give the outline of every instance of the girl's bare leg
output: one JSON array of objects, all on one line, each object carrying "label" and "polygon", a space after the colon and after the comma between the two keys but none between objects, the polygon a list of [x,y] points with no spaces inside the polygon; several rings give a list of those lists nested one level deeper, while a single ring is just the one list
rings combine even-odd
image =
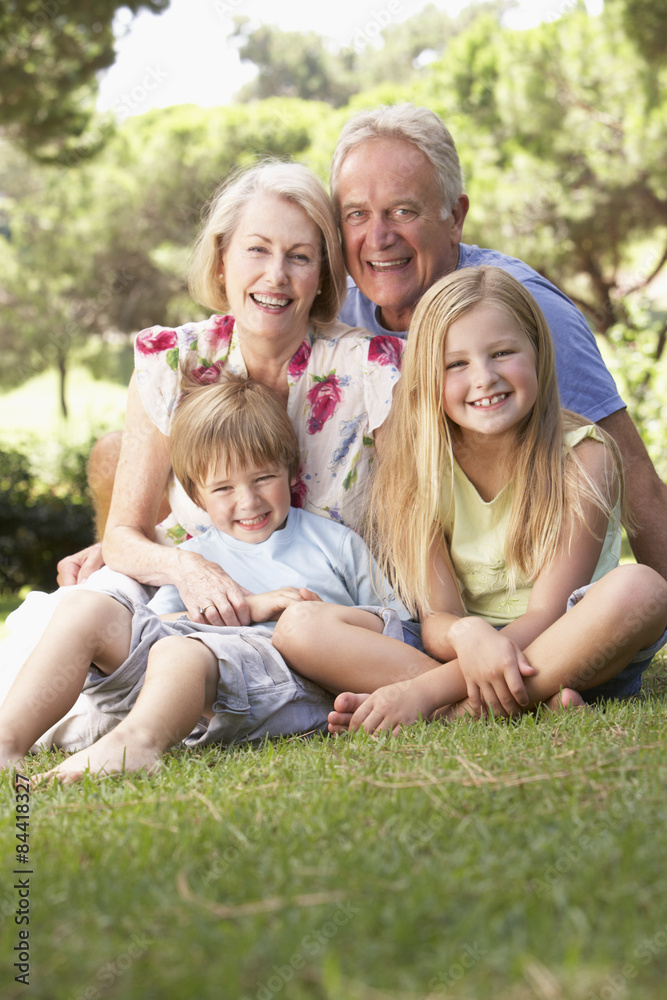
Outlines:
[{"label": "girl's bare leg", "polygon": [[[579,703],[575,693],[594,687],[618,674],[640,650],[648,647],[660,638],[667,624],[667,582],[650,568],[642,565],[620,566],[598,581],[577,605],[560,618],[524,650],[527,659],[537,671],[534,676],[523,678],[532,706],[560,697],[561,691],[572,704]],[[330,730],[336,732],[348,728],[351,723],[354,729],[363,721],[366,695],[354,694],[348,690],[337,697],[329,721]],[[442,687],[443,695],[441,704],[448,700],[444,692],[456,689],[463,677],[456,659],[437,667],[431,682],[432,687]],[[435,710],[432,704],[422,712],[428,717]],[[452,705],[452,712],[456,714],[458,706]],[[444,710],[436,710],[440,718]]]},{"label": "girl's bare leg", "polygon": [[127,658],[130,643],[132,615],[126,607],[108,595],[86,590],[77,590],[65,595],[61,601],[38,644],[26,661],[0,709],[0,768],[17,762],[44,733],[64,716],[75,703],[82,690],[91,663],[95,663],[104,673],[110,674]]},{"label": "girl's bare leg", "polygon": [[160,639],[150,650],[145,680],[135,705],[125,719],[113,730],[87,749],[81,750],[41,777],[47,781],[53,778],[69,783],[80,779],[85,772],[108,774],[144,769],[150,772],[159,769],[162,754],[192,731],[206,708],[210,709],[216,697],[219,672],[217,657],[201,642],[178,635]]},{"label": "girl's bare leg", "polygon": [[374,691],[378,687],[402,680],[408,680],[440,665],[428,655],[401,641],[382,635],[384,622],[378,615],[355,608],[316,602],[291,604],[281,615],[273,635],[273,644],[291,668],[335,694],[348,690]]},{"label": "girl's bare leg", "polygon": [[571,688],[582,692],[616,676],[640,650],[648,647],[660,638],[667,624],[667,581],[646,565],[624,565],[616,568],[594,584],[581,601],[527,647],[525,654],[538,673],[524,681],[532,704],[545,701],[561,689]]}]

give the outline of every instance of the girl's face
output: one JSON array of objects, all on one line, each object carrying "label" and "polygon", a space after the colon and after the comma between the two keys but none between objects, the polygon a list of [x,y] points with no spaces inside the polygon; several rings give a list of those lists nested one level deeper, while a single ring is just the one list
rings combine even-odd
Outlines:
[{"label": "girl's face", "polygon": [[445,342],[444,367],[445,371],[442,395],[443,408],[449,419],[459,427],[463,437],[474,433],[478,442],[481,436],[498,437],[516,429],[535,404],[538,389],[535,352],[531,343],[512,318],[501,306],[491,302],[478,304],[450,325]]}]

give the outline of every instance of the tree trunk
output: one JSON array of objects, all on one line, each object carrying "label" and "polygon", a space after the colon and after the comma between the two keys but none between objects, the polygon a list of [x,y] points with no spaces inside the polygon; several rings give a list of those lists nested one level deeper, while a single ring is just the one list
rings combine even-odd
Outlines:
[{"label": "tree trunk", "polygon": [[60,356],[58,360],[58,369],[60,377],[60,405],[62,416],[67,419],[68,413],[65,386],[67,370],[67,360],[65,356]]}]

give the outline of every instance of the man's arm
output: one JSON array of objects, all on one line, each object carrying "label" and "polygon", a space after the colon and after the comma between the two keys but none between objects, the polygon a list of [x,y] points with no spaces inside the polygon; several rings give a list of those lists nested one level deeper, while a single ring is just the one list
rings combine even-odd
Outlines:
[{"label": "man's arm", "polygon": [[636,561],[650,566],[667,579],[667,487],[660,479],[641,439],[627,411],[623,408],[596,422],[613,437],[620,450],[624,462],[629,509],[637,525],[635,533],[629,538]]}]

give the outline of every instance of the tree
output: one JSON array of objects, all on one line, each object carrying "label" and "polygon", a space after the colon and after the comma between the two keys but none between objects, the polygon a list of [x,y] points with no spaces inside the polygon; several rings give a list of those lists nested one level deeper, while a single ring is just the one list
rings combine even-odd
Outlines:
[{"label": "tree", "polygon": [[168,8],[169,0],[22,0],[5,0],[0,7],[0,127],[4,128],[5,136],[19,142],[36,156],[47,160],[77,153],[79,157],[88,155],[99,147],[102,137],[98,132],[86,142],[86,132],[94,116],[94,99],[97,89],[96,73],[112,64],[115,57],[113,27],[113,19],[119,7],[129,7],[135,15],[142,6],[156,13]]},{"label": "tree", "polygon": [[624,33],[618,9],[613,6],[595,19],[580,11],[527,32],[500,30],[489,21],[480,20],[450,46],[446,60],[434,67],[419,93],[448,122],[454,121],[473,205],[469,228],[479,240],[524,258],[569,293],[585,312],[595,330],[604,335],[615,323],[629,319],[623,300],[628,293],[646,287],[667,261],[667,110],[663,68],[653,69],[661,82],[663,98],[657,103],[647,89],[646,64]]},{"label": "tree", "polygon": [[307,149],[316,119],[322,118],[323,106],[314,102],[268,100],[259,104],[213,109],[178,106],[127,119],[99,154],[72,170],[39,164],[7,143],[0,159],[0,188],[3,192],[9,239],[0,235],[0,349],[3,355],[0,384],[15,385],[52,365],[60,371],[61,407],[66,414],[66,378],[71,359],[89,347],[91,340],[111,332],[132,333],[157,322],[173,324],[204,317],[207,312],[189,299],[186,288],[187,248],[195,236],[206,200],[234,169],[264,155],[292,157]]},{"label": "tree", "polygon": [[656,64],[662,61],[667,50],[667,11],[663,0],[611,0],[612,3],[620,3],[624,29],[627,35],[634,43],[639,51],[649,63]]},{"label": "tree", "polygon": [[431,4],[406,21],[396,24],[388,11],[378,11],[358,27],[351,45],[335,50],[315,33],[287,32],[267,23],[253,29],[248,17],[234,17],[235,29],[232,37],[238,42],[241,60],[257,65],[258,75],[237,94],[240,101],[263,99],[272,96],[295,96],[305,100],[319,100],[341,108],[355,93],[391,81],[394,85],[413,80],[428,59],[437,57],[444,51],[449,42],[483,14],[492,15],[498,23],[502,13],[512,6],[512,0],[489,0],[471,4],[455,19]]}]

